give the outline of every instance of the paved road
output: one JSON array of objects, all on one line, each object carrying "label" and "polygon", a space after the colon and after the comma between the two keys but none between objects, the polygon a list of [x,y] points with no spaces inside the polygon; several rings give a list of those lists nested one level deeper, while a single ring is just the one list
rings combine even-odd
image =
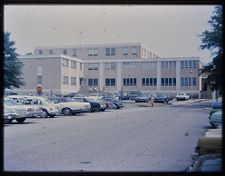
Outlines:
[{"label": "paved road", "polygon": [[112,171],[182,171],[192,162],[190,156],[196,145],[198,138],[206,128],[209,128],[208,119],[208,111],[202,109],[208,105],[202,105],[200,109],[193,106],[184,106],[182,107],[172,107],[168,106],[160,107],[135,107],[96,113],[88,113],[77,116],[61,116],[57,118],[39,119],[27,119],[26,123],[5,125],[4,130],[4,170],[9,171]]}]

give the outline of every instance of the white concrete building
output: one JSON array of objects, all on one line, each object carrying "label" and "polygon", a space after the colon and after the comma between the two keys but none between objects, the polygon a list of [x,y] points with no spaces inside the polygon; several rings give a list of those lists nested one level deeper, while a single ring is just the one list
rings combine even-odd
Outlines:
[{"label": "white concrete building", "polygon": [[200,57],[180,57],[162,58],[157,54],[151,51],[143,45],[138,43],[131,44],[99,45],[71,46],[60,46],[36,47],[33,55],[20,56],[19,58],[24,64],[23,72],[26,85],[17,90],[21,92],[35,92],[37,86],[42,86],[44,93],[60,93],[62,94],[71,92],[95,90],[102,91],[108,90],[113,91],[122,92],[138,91],[156,93],[176,94],[178,92],[188,92],[192,94],[199,94],[201,87],[201,79],[198,72],[201,65]]}]

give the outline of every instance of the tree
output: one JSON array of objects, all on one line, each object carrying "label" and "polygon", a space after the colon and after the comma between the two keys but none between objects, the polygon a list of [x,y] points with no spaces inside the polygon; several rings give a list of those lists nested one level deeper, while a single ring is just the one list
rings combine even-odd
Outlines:
[{"label": "tree", "polygon": [[22,76],[21,78],[23,65],[22,62],[17,58],[18,54],[16,52],[16,48],[14,47],[15,43],[14,41],[10,40],[10,33],[8,32],[4,32],[4,71],[4,88],[8,88],[11,89],[12,87],[19,88],[20,88],[21,85],[25,85],[24,84]]},{"label": "tree", "polygon": [[200,46],[201,49],[207,49],[211,51],[212,61],[201,70],[201,73],[206,73],[208,76],[207,81],[209,84],[211,90],[221,91],[222,85],[222,78],[221,74],[222,66],[222,57],[223,53],[222,36],[222,31],[223,11],[222,6],[218,5],[214,9],[213,14],[208,22],[211,26],[211,30],[209,31],[207,30],[203,32],[200,36],[202,41],[202,43]]}]

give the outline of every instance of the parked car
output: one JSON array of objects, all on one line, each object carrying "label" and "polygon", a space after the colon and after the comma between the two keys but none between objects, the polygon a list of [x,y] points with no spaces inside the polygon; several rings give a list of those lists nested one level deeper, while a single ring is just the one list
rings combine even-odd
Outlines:
[{"label": "parked car", "polygon": [[29,97],[28,96],[22,95],[10,95],[8,96],[7,97],[7,98],[15,100],[16,102],[22,104],[23,101],[25,97]]},{"label": "parked car", "polygon": [[221,172],[222,170],[222,155],[220,154],[212,154],[208,155],[204,155],[199,157],[195,160],[193,162],[187,169],[186,167],[186,172]]},{"label": "parked car", "polygon": [[30,97],[26,97],[22,103],[26,105],[30,105],[38,107],[40,107],[42,111],[42,115],[40,117],[46,118],[47,117],[54,117],[59,114],[59,111],[57,107],[50,101],[46,98],[45,97],[35,96],[28,96]]},{"label": "parked car", "polygon": [[100,111],[104,111],[106,109],[106,105],[104,103],[103,105],[99,102],[92,100],[90,100],[84,97],[73,97],[73,99],[74,99],[81,102],[86,102],[90,103],[91,107],[91,112]]},{"label": "parked car", "polygon": [[212,154],[221,154],[222,150],[222,129],[209,129],[204,132],[203,136],[200,137],[197,143],[196,150],[195,148],[195,153],[194,153],[191,155],[193,160],[196,160],[199,156],[203,155]]},{"label": "parked car", "polygon": [[68,97],[49,97],[49,100],[53,102],[58,109],[61,114],[66,115],[70,115],[79,113],[88,112],[90,111],[91,107],[90,103],[86,102],[80,102]]},{"label": "parked car", "polygon": [[164,103],[168,103],[169,101],[174,100],[170,97],[165,95],[158,95],[160,94],[154,96],[154,102]]},{"label": "parked car", "polygon": [[222,99],[220,99],[220,100],[212,103],[212,108],[210,112],[210,116],[215,112],[223,110],[222,109]]},{"label": "parked car", "polygon": [[15,110],[10,108],[4,107],[4,123],[11,123],[12,121],[13,120],[17,118],[17,115]]},{"label": "parked car", "polygon": [[99,110],[104,111],[105,111],[106,108],[107,110],[107,105],[105,101],[102,101],[101,97],[102,99],[102,96],[89,96],[85,98],[87,99],[87,100],[92,102],[96,102],[100,103],[101,109]]},{"label": "parked car", "polygon": [[110,96],[103,96],[101,99],[101,100],[106,102],[106,104],[110,104],[108,103],[111,102],[110,105],[113,106],[109,109],[121,109],[119,108],[123,107],[123,103],[121,99],[120,100],[118,96],[114,97]]},{"label": "parked car", "polygon": [[19,95],[9,95],[11,96],[7,96],[7,98],[13,100],[19,104],[22,104],[27,105],[35,109],[35,111],[33,115],[33,117],[39,117],[43,116],[43,112],[41,106],[38,106],[31,103],[29,103],[25,101],[27,97],[28,98],[31,97],[31,98],[34,96]]},{"label": "parked car", "polygon": [[35,112],[35,108],[34,108],[30,106],[22,105],[17,103],[13,100],[12,99],[4,98],[4,112],[5,110],[4,118],[4,122],[9,123],[10,123],[14,120],[15,120],[19,123],[23,123],[26,119],[28,117],[33,117],[33,116]]},{"label": "parked car", "polygon": [[137,97],[141,95],[143,93],[139,92],[132,92],[129,94],[128,95],[129,100],[135,100],[136,98]]},{"label": "parked car", "polygon": [[148,103],[149,101],[149,97],[148,96],[144,94],[142,94],[138,95],[135,99],[135,103],[141,102],[145,102]]},{"label": "parked car", "polygon": [[209,123],[210,123],[212,127],[216,128],[217,126],[222,125],[222,111],[221,110],[216,112],[215,112],[210,115],[212,116],[209,116]]},{"label": "parked car", "polygon": [[189,93],[179,93],[176,95],[176,99],[177,101],[182,100],[189,100],[190,98],[190,97]]}]

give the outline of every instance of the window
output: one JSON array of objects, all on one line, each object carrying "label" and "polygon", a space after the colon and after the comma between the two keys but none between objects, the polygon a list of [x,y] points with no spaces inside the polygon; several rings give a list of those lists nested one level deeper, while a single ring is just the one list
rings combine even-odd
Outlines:
[{"label": "window", "polygon": [[88,56],[98,56],[98,48],[89,48],[88,51]]},{"label": "window", "polygon": [[115,86],[115,78],[106,78],[105,81],[105,86]]},{"label": "window", "polygon": [[181,80],[181,86],[196,86],[196,78],[194,77],[182,77]]},{"label": "window", "polygon": [[137,47],[132,47],[132,55],[137,55]]},{"label": "window", "polygon": [[123,81],[123,85],[126,86],[136,86],[136,78],[124,78]]},{"label": "window", "polygon": [[156,70],[157,68],[157,62],[144,62],[144,69],[145,71]]},{"label": "window", "polygon": [[40,76],[37,76],[37,84],[42,84],[42,76],[38,75]]},{"label": "window", "polygon": [[125,47],[123,49],[123,55],[128,55],[128,49],[129,48]]},{"label": "window", "polygon": [[77,62],[72,60],[71,61],[71,68],[77,68]]},{"label": "window", "polygon": [[39,50],[39,55],[42,55],[43,53],[43,51],[41,50]]},{"label": "window", "polygon": [[76,77],[71,77],[71,85],[76,85]]},{"label": "window", "polygon": [[63,49],[63,54],[66,55],[67,55],[67,50],[65,49]]},{"label": "window", "polygon": [[196,61],[194,60],[188,60],[190,61],[187,60],[185,61],[181,61],[181,69],[188,68],[196,68]]},{"label": "window", "polygon": [[77,56],[76,51],[76,49],[73,49],[72,52],[73,57],[76,57]]},{"label": "window", "polygon": [[92,64],[88,64],[88,70],[98,70],[99,64],[97,63],[90,63]]},{"label": "window", "polygon": [[82,70],[82,63],[80,63],[80,70]]},{"label": "window", "polygon": [[52,55],[53,53],[53,51],[51,50],[49,50],[49,54]]},{"label": "window", "polygon": [[176,86],[176,78],[161,78],[161,86]]},{"label": "window", "polygon": [[62,66],[67,67],[69,67],[69,60],[67,59],[62,59]]},{"label": "window", "polygon": [[105,63],[105,70],[115,70],[116,68],[116,63],[112,62],[113,63],[107,62],[109,63]]},{"label": "window", "polygon": [[190,62],[189,60],[189,68],[196,68],[196,61],[195,60],[191,60]]},{"label": "window", "polygon": [[161,68],[164,69],[168,69],[173,70],[171,69],[176,69],[176,61],[162,61],[161,64]]},{"label": "window", "polygon": [[156,78],[142,78],[142,86],[156,86]]},{"label": "window", "polygon": [[69,83],[69,77],[67,76],[63,76],[63,83],[64,85],[68,85]]},{"label": "window", "polygon": [[94,78],[92,79],[88,79],[88,86],[98,86],[98,79]]},{"label": "window", "polygon": [[115,48],[105,48],[105,56],[115,56],[116,55],[116,51]]},{"label": "window", "polygon": [[196,78],[192,78],[192,86],[196,86]]}]

